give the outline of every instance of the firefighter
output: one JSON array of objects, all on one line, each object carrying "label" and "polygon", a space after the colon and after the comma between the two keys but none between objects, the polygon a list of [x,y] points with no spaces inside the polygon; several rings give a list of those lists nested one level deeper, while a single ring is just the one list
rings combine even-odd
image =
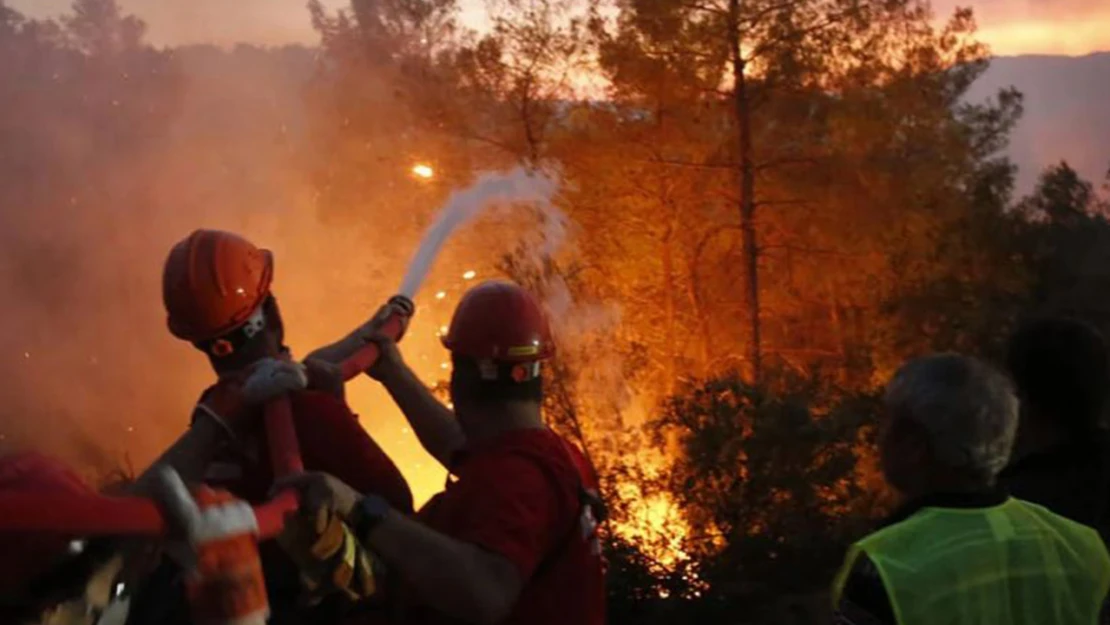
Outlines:
[{"label": "firefighter", "polygon": [[[123,561],[111,541],[100,540],[88,542],[71,537],[18,534],[2,536],[0,542],[0,623],[19,625],[121,625],[127,608],[122,575]],[[35,453],[21,453],[0,457],[0,492],[28,492],[86,496],[96,493],[60,462]]]},{"label": "firefighter", "polygon": [[288,480],[300,488],[307,504],[325,506],[346,518],[363,544],[384,561],[386,573],[404,579],[403,591],[394,606],[393,623],[481,623],[594,625],[604,622],[603,568],[596,528],[604,514],[598,499],[598,480],[581,450],[543,424],[541,363],[555,354],[546,314],[533,296],[515,284],[491,281],[471,289],[461,300],[444,341],[453,361],[449,392],[455,412],[440,403],[405,364],[394,343],[381,335],[373,337],[383,354],[369,373],[383,384],[405,414],[426,450],[450,471],[445,491],[434,497],[413,520],[397,512],[378,494],[353,487],[330,475],[310,474]]},{"label": "firefighter", "polygon": [[1007,352],[1007,366],[1022,402],[1022,412],[1013,462],[1000,474],[1000,480],[1014,496],[1043,505],[1054,512],[1097,529],[1105,541],[1110,538],[1110,435],[1103,422],[1108,395],[1107,382],[1110,371],[1110,355],[1103,335],[1088,323],[1066,318],[1043,318],[1024,324],[1010,339]]},{"label": "firefighter", "polygon": [[[284,324],[271,285],[274,273],[273,254],[230,232],[199,229],[175,245],[167,257],[163,275],[163,296],[170,332],[205,354],[217,376],[217,382],[202,394],[188,431],[139,480],[138,491],[153,495],[160,469],[170,466],[187,483],[202,482],[228,490],[236,497],[255,504],[267,499],[274,478],[260,420],[263,401],[288,390],[304,465],[310,470],[327,471],[366,491],[378,493],[402,514],[412,509],[411,491],[396,467],[360,425],[335,386],[334,367],[315,361],[303,365],[293,362],[284,341]],[[262,554],[276,623],[281,621],[284,614],[298,612],[292,604],[299,591],[299,573],[290,557],[265,544]],[[168,622],[181,611],[180,591],[173,602],[162,591],[136,597],[133,623]],[[151,587],[164,589],[169,585],[180,587],[180,572],[167,564],[153,575]]]},{"label": "firefighter", "polygon": [[1018,401],[1006,377],[975,359],[946,354],[912,360],[900,369],[887,386],[879,440],[882,469],[887,480],[906,500],[884,527],[852,546],[834,588],[837,623],[859,625],[990,624],[999,625],[1095,625],[1110,584],[1110,556],[1096,532],[1037,505],[1012,498],[996,485],[996,476],[1008,460],[1017,427]]}]

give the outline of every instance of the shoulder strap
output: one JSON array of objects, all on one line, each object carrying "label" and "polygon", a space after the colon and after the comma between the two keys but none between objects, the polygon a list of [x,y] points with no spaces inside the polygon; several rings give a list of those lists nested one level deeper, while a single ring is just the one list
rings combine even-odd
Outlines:
[{"label": "shoulder strap", "polygon": [[[532,579],[540,577],[546,573],[557,559],[571,544],[580,530],[580,521],[584,510],[590,509],[599,526],[607,517],[607,510],[599,494],[586,488],[584,480],[578,465],[574,460],[572,449],[569,442],[560,436],[560,441],[569,465],[574,472],[578,494],[579,505],[572,517],[569,527],[552,546],[533,572]],[[514,451],[519,456],[528,458],[546,474],[552,484],[558,484],[560,480],[546,458],[527,450]]]}]

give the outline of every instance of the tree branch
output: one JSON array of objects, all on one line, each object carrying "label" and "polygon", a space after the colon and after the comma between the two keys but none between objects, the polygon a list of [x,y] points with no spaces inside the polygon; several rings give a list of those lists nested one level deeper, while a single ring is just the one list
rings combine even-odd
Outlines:
[{"label": "tree branch", "polygon": [[768,15],[803,3],[806,0],[786,0],[786,1],[767,7],[750,16],[742,18],[740,24],[755,25]]},{"label": "tree branch", "polygon": [[733,170],[740,166],[734,163],[714,163],[708,162],[704,163],[700,163],[671,159],[659,157],[648,159],[626,159],[633,162],[666,165],[683,168],[697,169],[722,170]]},{"label": "tree branch", "polygon": [[745,63],[751,62],[764,54],[769,50],[787,41],[796,41],[804,38],[811,34],[824,30],[838,23],[850,14],[850,10],[846,10],[837,14],[831,15],[824,21],[806,28],[795,30],[785,34],[781,37],[771,39],[756,47],[749,56],[745,58]]},{"label": "tree branch", "polygon": [[684,5],[684,8],[694,11],[700,11],[721,16],[727,15],[727,12],[723,9],[717,6],[706,4],[699,2],[692,2]]},{"label": "tree branch", "polygon": [[820,157],[780,157],[782,158],[772,159],[755,165],[754,169],[758,172],[779,167],[788,165],[807,164],[816,164],[820,161]]}]

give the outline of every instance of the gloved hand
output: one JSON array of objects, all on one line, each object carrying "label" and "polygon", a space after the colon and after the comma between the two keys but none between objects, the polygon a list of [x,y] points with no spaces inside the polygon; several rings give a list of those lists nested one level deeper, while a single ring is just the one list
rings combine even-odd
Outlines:
[{"label": "gloved hand", "polygon": [[412,312],[391,298],[389,302],[382,306],[368,322],[359,328],[359,335],[365,342],[370,337],[379,333],[390,317],[396,316],[400,323],[400,331],[395,340],[399,342],[404,336],[407,331]]},{"label": "gloved hand", "polygon": [[308,377],[305,365],[291,360],[267,358],[258,362],[250,368],[242,387],[243,398],[248,405],[259,405],[277,397],[293,391],[304,390],[308,385]]},{"label": "gloved hand", "polygon": [[379,356],[376,362],[366,372],[369,376],[381,383],[406,367],[405,363],[396,343],[392,338],[380,333],[367,335],[364,340],[369,343],[375,343],[379,350]]},{"label": "gloved hand", "polygon": [[171,523],[178,531],[178,541],[167,551],[191,572],[185,584],[195,622],[216,625],[264,625],[270,613],[262,567],[255,537],[258,531],[257,520],[250,506],[227,493],[201,486],[192,495],[175,471],[167,467],[158,473],[159,485],[156,494]]},{"label": "gloved hand", "polygon": [[286,393],[305,389],[309,383],[305,365],[290,360],[280,359],[263,359],[244,372],[223,378],[203,395],[194,414],[194,418],[201,415],[214,421],[234,440],[238,440],[257,424],[259,413],[255,408]]},{"label": "gloved hand", "polygon": [[304,603],[313,605],[332,593],[339,592],[352,601],[366,600],[378,593],[378,580],[382,567],[374,554],[363,547],[340,516],[326,507],[310,507],[302,504],[301,509],[286,515],[283,532],[278,537],[278,542],[285,552],[297,564],[305,590]]}]

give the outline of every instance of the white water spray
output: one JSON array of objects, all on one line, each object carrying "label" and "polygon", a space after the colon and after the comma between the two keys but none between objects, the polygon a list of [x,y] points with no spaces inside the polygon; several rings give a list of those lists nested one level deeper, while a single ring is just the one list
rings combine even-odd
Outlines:
[{"label": "white water spray", "polygon": [[399,290],[400,294],[413,299],[426,277],[435,259],[446,240],[457,228],[473,220],[486,208],[494,203],[533,202],[545,207],[549,207],[558,185],[552,178],[518,168],[506,173],[489,173],[481,175],[470,187],[453,192],[433,223],[426,232],[408,268]]}]

